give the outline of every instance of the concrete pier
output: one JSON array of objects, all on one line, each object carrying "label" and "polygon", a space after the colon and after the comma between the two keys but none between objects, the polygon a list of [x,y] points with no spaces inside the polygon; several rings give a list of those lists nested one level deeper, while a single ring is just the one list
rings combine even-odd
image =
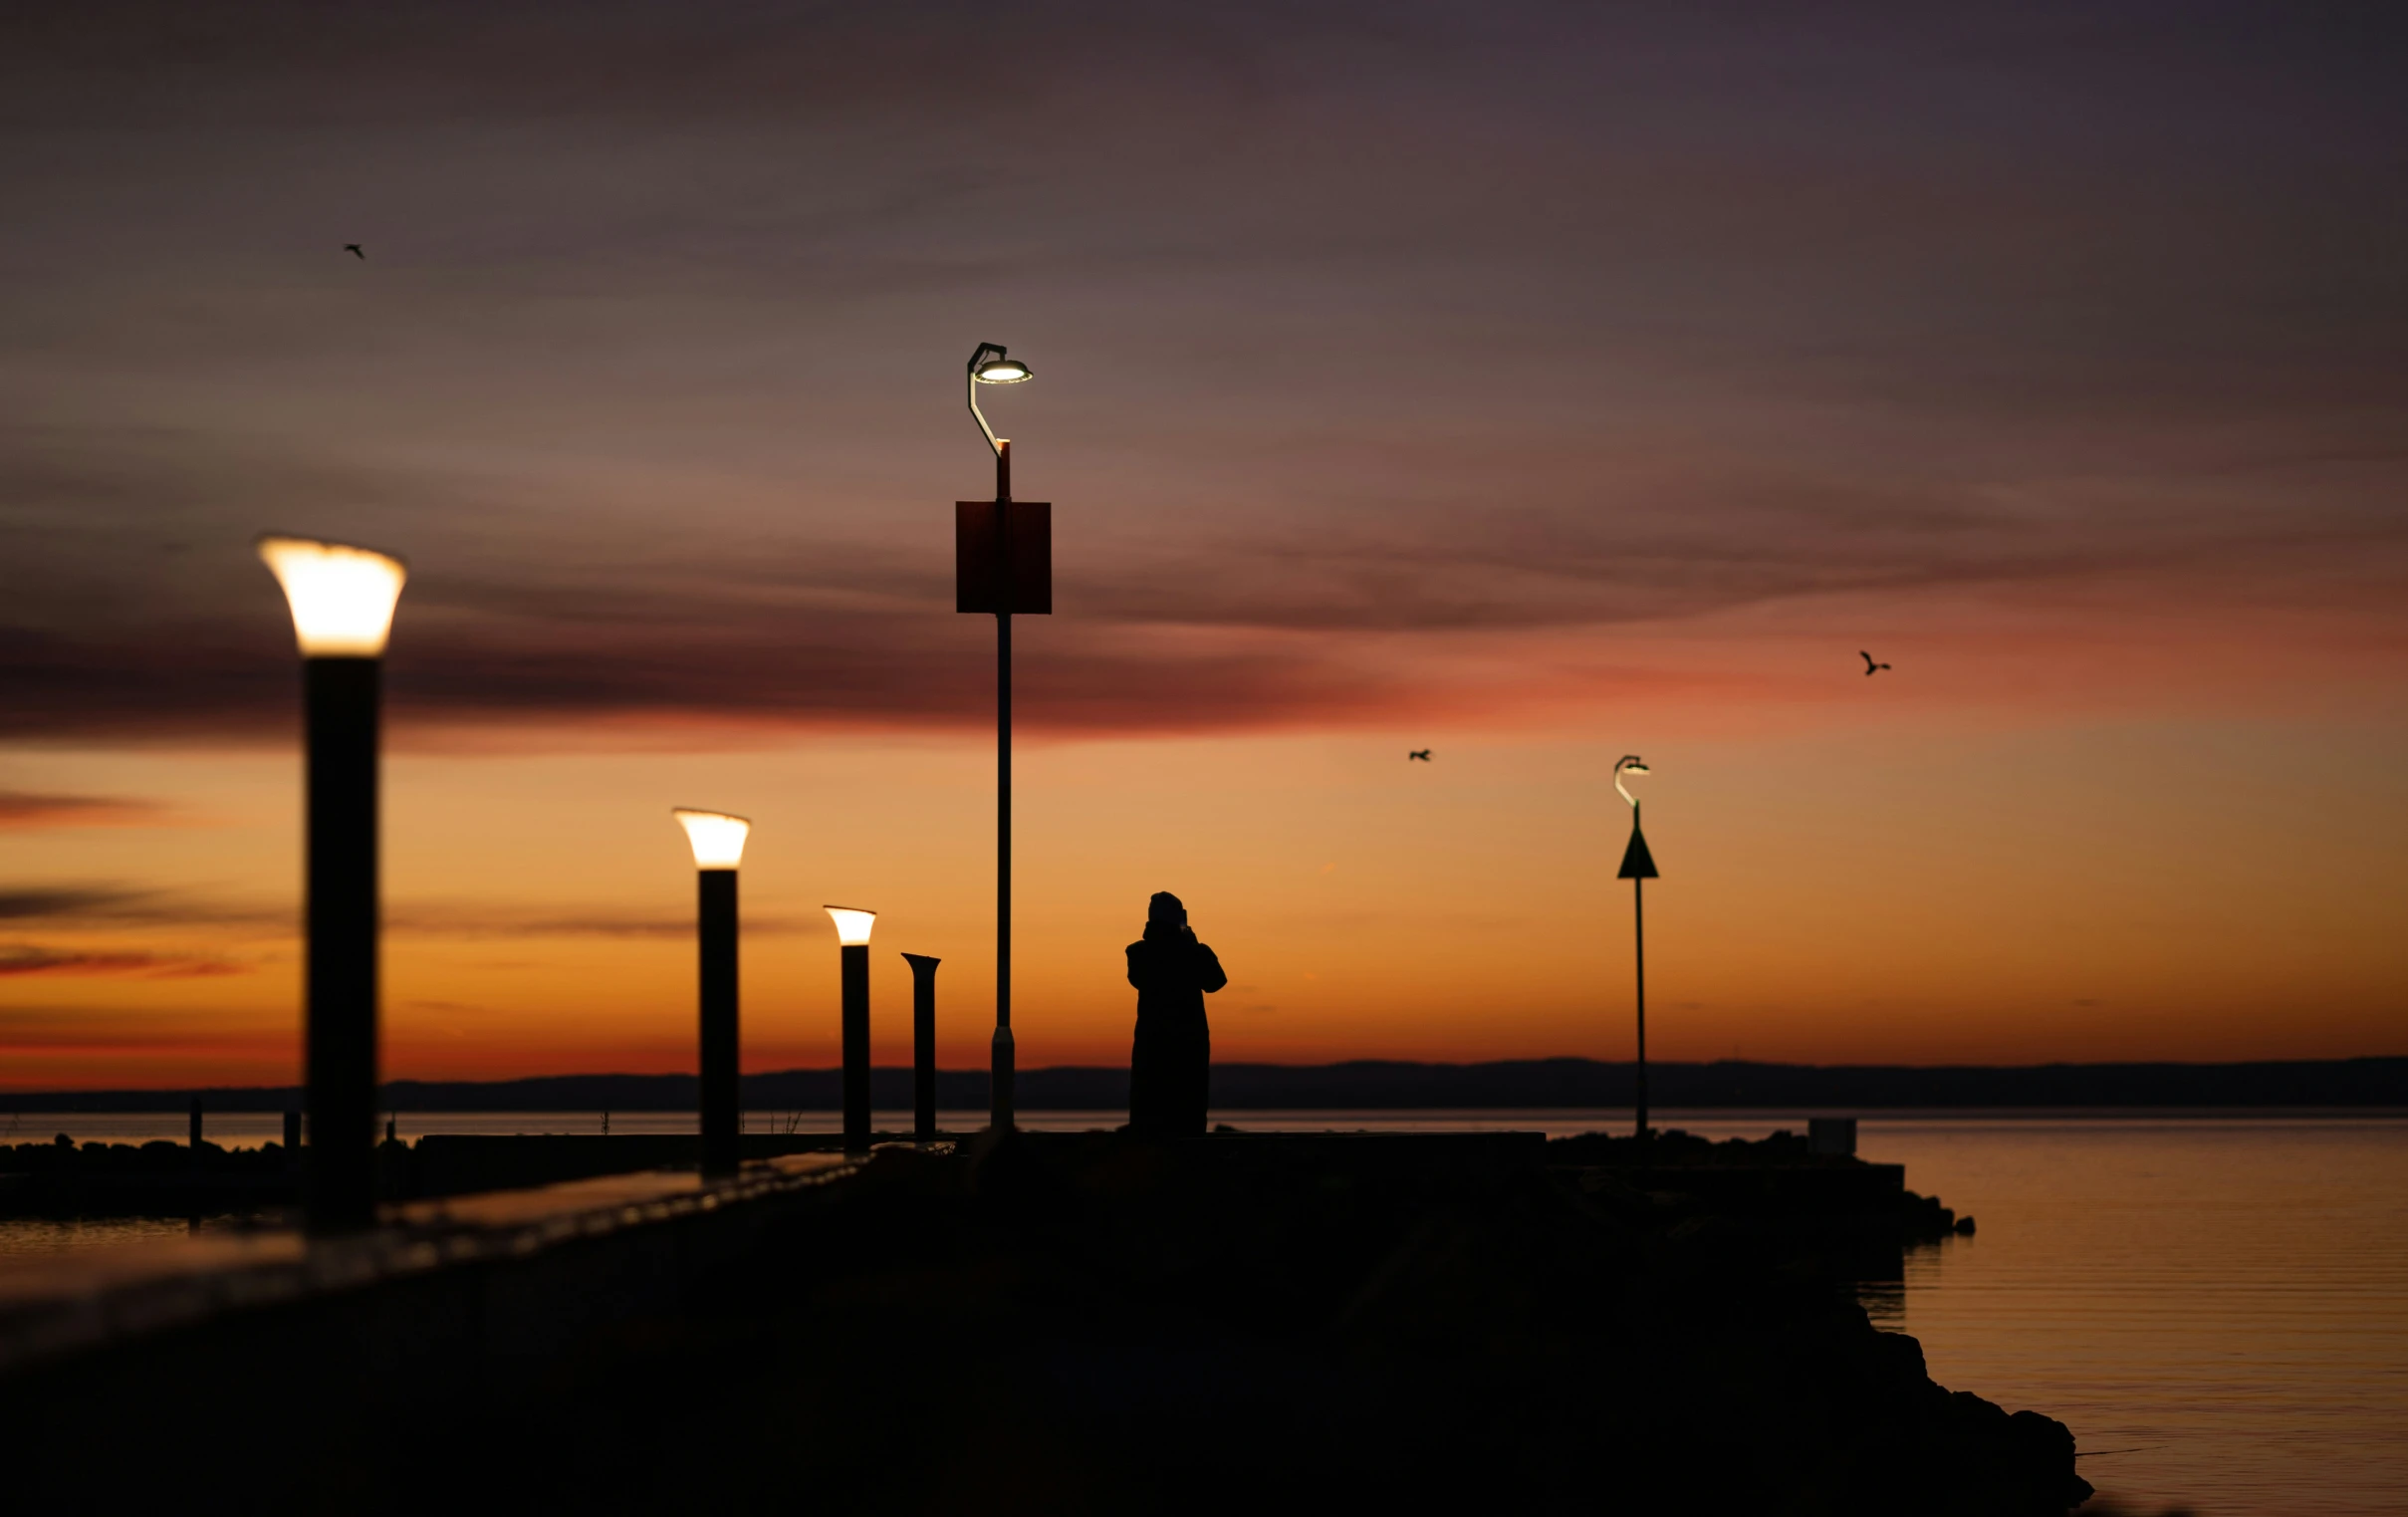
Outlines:
[{"label": "concrete pier", "polygon": [[180,1331],[238,1332],[247,1360],[337,1338],[379,1365],[425,1360],[453,1367],[553,1348],[607,1316],[671,1297],[681,1277],[742,1251],[754,1227],[857,1166],[840,1154],[806,1153],[754,1163],[734,1178],[709,1182],[690,1172],[653,1170],[404,1205],[386,1210],[380,1226],[356,1236],[317,1239],[290,1228],[224,1231],[84,1253],[17,1260],[0,1267],[0,1378],[66,1358],[101,1356]]}]

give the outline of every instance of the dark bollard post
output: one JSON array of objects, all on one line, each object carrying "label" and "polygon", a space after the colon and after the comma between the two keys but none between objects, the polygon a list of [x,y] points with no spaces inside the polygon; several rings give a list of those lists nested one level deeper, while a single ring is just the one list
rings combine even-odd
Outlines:
[{"label": "dark bollard post", "polygon": [[750,824],[747,819],[680,808],[672,814],[687,831],[698,870],[699,1027],[699,1116],[702,1173],[712,1177],[734,1175],[740,1167],[740,1044],[738,990],[738,865]]},{"label": "dark bollard post", "polygon": [[936,1138],[935,980],[940,958],[904,953],[914,977],[913,1022],[914,1056],[914,1138],[926,1142]]},{"label": "dark bollard post", "polygon": [[191,1099],[189,1107],[188,1138],[189,1146],[197,1154],[203,1142],[203,1103],[200,1097],[196,1096]]},{"label": "dark bollard post", "polygon": [[713,1175],[734,1174],[740,1166],[740,1041],[738,983],[738,878],[735,870],[709,870],[698,873],[700,1121],[703,1172]]},{"label": "dark bollard post", "polygon": [[377,740],[380,665],[371,658],[311,658],[307,666],[309,718],[308,841],[308,1033],[306,1106],[314,1129],[305,1185],[310,1223],[318,1231],[366,1226],[372,1219],[377,1021]]},{"label": "dark bollard post", "polygon": [[287,594],[304,659],[306,726],[306,1106],[313,1135],[304,1171],[304,1217],[311,1231],[342,1231],[373,1223],[375,1187],[374,1118],[378,1004],[378,773],[381,658],[406,570],[399,559],[348,545],[269,535],[256,546]]},{"label": "dark bollard post", "polygon": [[841,953],[843,1102],[844,1149],[848,1152],[864,1152],[869,1146],[871,1131],[868,946],[876,913],[863,909],[827,906],[840,935]]}]

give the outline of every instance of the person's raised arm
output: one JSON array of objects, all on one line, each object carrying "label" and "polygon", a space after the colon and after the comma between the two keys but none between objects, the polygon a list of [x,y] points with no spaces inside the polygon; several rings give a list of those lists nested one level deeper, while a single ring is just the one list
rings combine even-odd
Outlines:
[{"label": "person's raised arm", "polygon": [[1213,950],[1207,945],[1197,942],[1195,948],[1199,961],[1197,965],[1199,988],[1207,993],[1216,992],[1228,984],[1228,978]]}]

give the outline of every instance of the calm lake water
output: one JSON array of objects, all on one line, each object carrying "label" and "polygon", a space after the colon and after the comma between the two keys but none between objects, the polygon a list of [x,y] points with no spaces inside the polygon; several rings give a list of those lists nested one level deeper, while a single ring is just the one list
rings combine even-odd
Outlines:
[{"label": "calm lake water", "polygon": [[[2085,1476],[2127,1510],[2154,1513],[2179,1505],[2205,1517],[2408,1517],[2408,1119],[1956,1117],[1863,1120],[1860,1153],[1908,1165],[1908,1184],[1978,1218],[1979,1232],[1909,1254],[1903,1284],[1867,1285],[1861,1296],[1877,1323],[1921,1340],[1935,1380],[2015,1408],[2036,1407],[2073,1426]],[[1506,1127],[1560,1134],[1628,1126],[1627,1114],[1592,1111],[1435,1114],[1223,1113],[1243,1129],[1470,1130]],[[0,1140],[181,1138],[183,1116],[108,1116],[0,1117]],[[184,1222],[0,1223],[0,1255],[82,1247],[185,1230]],[[431,1132],[597,1133],[601,1114],[445,1114],[398,1120],[404,1138]],[[1664,1114],[1660,1123],[1717,1138],[1803,1128],[1799,1114]],[[212,1139],[243,1146],[279,1136],[278,1117],[210,1118]],[[834,1131],[836,1114],[751,1113],[750,1131]],[[690,1116],[613,1114],[613,1133],[692,1131]],[[1116,1125],[1106,1114],[1024,1114],[1027,1126],[1072,1129]],[[975,1129],[984,1114],[948,1114],[948,1127]]]}]

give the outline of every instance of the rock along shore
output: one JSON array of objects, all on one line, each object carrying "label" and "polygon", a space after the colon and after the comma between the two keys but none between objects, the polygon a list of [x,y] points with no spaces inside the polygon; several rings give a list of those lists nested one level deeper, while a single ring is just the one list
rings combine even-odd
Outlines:
[{"label": "rock along shore", "polygon": [[[256,1508],[395,1512],[507,1500],[554,1508],[1074,1513],[1409,1510],[2058,1515],[2086,1496],[2063,1425],[1933,1385],[1913,1339],[1875,1331],[1851,1297],[1846,1254],[1929,1229],[1931,1202],[1828,1213],[1682,1178],[1668,1139],[1637,1167],[1606,1138],[1546,1144],[1535,1136],[1232,1135],[1161,1146],[1097,1132],[880,1149],[858,1173],[781,1201],[734,1254],[684,1269],[670,1298],[648,1299],[542,1355],[499,1356],[480,1346],[500,1330],[481,1314],[470,1337],[331,1316],[326,1303],[260,1310],[24,1371],[0,1383],[15,1487],[32,1497],[189,1492],[199,1470]],[[582,1247],[578,1289],[606,1299],[645,1243],[636,1227]],[[1686,1168],[1775,1169],[1785,1156],[1718,1144]],[[513,1263],[486,1259],[500,1302]]]}]

